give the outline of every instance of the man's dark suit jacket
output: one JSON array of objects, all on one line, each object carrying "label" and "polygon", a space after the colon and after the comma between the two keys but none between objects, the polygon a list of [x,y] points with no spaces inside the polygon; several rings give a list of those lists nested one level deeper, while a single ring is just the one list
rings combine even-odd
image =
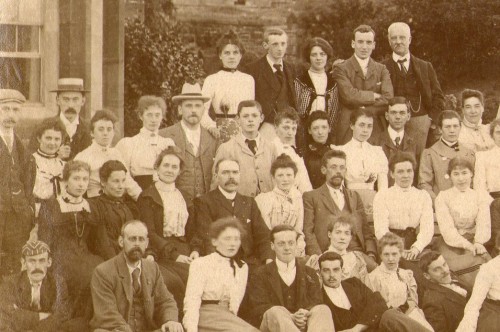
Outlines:
[{"label": "man's dark suit jacket", "polygon": [[[330,240],[328,237],[328,226],[332,216],[339,216],[342,212],[335,203],[330,194],[328,187],[325,183],[324,185],[312,191],[304,193],[303,197],[304,209],[304,232],[306,244],[306,254],[311,255],[315,254],[319,255],[328,249],[330,245]],[[360,243],[363,247],[362,249],[367,253],[371,252],[377,254],[376,245],[374,233],[367,223],[363,205],[358,193],[345,188],[343,189],[345,200],[345,204],[344,211],[347,207],[350,213],[357,215],[358,224],[354,225],[353,236],[357,236]]]},{"label": "man's dark suit jacket", "polygon": [[[398,149],[390,137],[387,128],[376,143],[375,141],[375,145],[381,146],[388,160],[398,151],[410,153],[415,159],[416,163],[416,169],[414,169],[414,180],[413,185],[417,186],[418,172],[418,168],[420,160],[420,153],[418,153],[415,140],[413,138],[406,130],[403,138]],[[389,183],[390,188],[394,183],[394,179],[388,175]]]},{"label": "man's dark suit jacket", "polygon": [[[285,306],[282,290],[280,276],[275,261],[258,268],[250,278],[248,289],[249,303],[249,322],[255,326],[260,326],[264,313],[269,309],[275,306]],[[295,281],[297,284],[297,307],[309,310],[314,306],[322,303],[321,290],[319,280],[315,270],[305,265],[304,261],[296,259],[296,274]]]},{"label": "man's dark suit jacket", "polygon": [[240,250],[242,259],[249,264],[259,265],[267,259],[273,259],[274,255],[270,246],[270,232],[262,217],[254,198],[238,194],[236,194],[233,207],[231,202],[217,188],[194,200],[195,214],[194,228],[196,231],[195,235],[191,242],[192,250],[195,250],[205,255],[214,251],[208,232],[210,224],[221,218],[234,216],[239,220],[247,234],[243,236]]},{"label": "man's dark suit jacket", "polygon": [[[68,296],[66,282],[60,277],[48,273],[42,283],[40,290],[40,310],[31,307],[31,285],[26,270],[18,274],[12,275],[5,279],[2,284],[0,290],[0,331],[29,331],[27,330],[52,332],[59,331],[59,326],[70,318],[70,300]],[[40,312],[52,314],[47,318],[40,321],[39,316]]]},{"label": "man's dark suit jacket", "polygon": [[[414,71],[421,96],[423,105],[428,112],[434,123],[437,123],[437,119],[440,113],[444,108],[445,99],[442,91],[435,71],[431,63],[416,57],[410,54],[410,67],[412,67]],[[395,81],[399,76],[396,71],[400,70],[398,64],[393,60],[392,56],[383,62],[389,71],[391,79],[393,82],[393,86],[397,86]],[[399,91],[394,91],[394,95],[397,96],[401,95]]]},{"label": "man's dark suit jacket", "polygon": [[[80,117],[76,132],[71,139],[68,134],[64,132],[62,145],[69,145],[71,150],[69,158],[65,160],[71,160],[80,152],[86,149],[92,142],[92,138],[90,134],[90,126],[86,124],[84,120]],[[38,149],[39,143],[36,136],[36,132],[31,138],[29,144],[29,148],[30,154],[34,152]],[[54,118],[59,121],[59,114]]]},{"label": "man's dark suit jacket", "polygon": [[[353,277],[342,281],[341,284],[351,304],[351,312],[356,316],[358,320],[355,324],[363,324],[376,329],[384,312],[389,309],[388,308],[385,301],[379,292],[374,292],[358,279]],[[323,303],[327,305],[331,310],[336,330],[344,330],[352,328],[354,326],[342,326],[335,315],[333,315],[333,309],[334,305],[322,287]]]},{"label": "man's dark suit jacket", "polygon": [[[269,123],[274,124],[274,119],[276,112],[281,110],[277,104],[277,99],[281,89],[279,81],[268,62],[266,55],[260,59],[248,65],[243,71],[249,74],[254,78],[255,84],[255,99],[261,104],[264,116],[265,116],[264,121]],[[283,61],[283,71],[285,76],[285,80],[288,87],[289,100],[288,101],[289,105],[296,109],[296,100],[294,82],[296,74],[292,65],[287,62]]]},{"label": "man's dark suit jacket", "polygon": [[[91,286],[94,315],[90,322],[91,329],[119,330],[125,332],[133,332],[127,322],[132,306],[133,297],[131,276],[128,269],[124,253],[120,254],[96,267],[92,277]],[[178,311],[176,303],[171,293],[167,290],[159,267],[156,263],[143,259],[140,280],[144,306],[144,316],[147,323],[146,329],[151,330],[159,329],[165,322],[178,320]]]},{"label": "man's dark suit jacket", "polygon": [[435,332],[444,332],[455,331],[462,319],[464,314],[464,309],[467,303],[468,299],[449,289],[436,283],[431,282],[427,282],[425,291],[421,305],[427,320],[432,326]]}]

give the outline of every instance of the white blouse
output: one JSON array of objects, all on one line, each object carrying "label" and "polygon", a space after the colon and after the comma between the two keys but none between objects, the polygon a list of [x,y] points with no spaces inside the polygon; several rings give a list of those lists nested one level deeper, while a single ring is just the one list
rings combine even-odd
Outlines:
[{"label": "white blouse", "polygon": [[388,270],[383,263],[382,263],[369,274],[367,280],[368,286],[374,291],[378,291],[385,300],[389,308],[397,308],[407,302],[414,302],[415,306],[418,306],[417,285],[411,270],[397,269],[399,270]]},{"label": "white blouse", "polygon": [[184,301],[184,313],[183,324],[187,331],[194,332],[198,331],[199,313],[202,300],[213,300],[220,301],[228,305],[230,311],[236,315],[246,290],[248,275],[248,265],[244,264],[239,268],[235,263],[235,271],[230,264],[230,259],[222,256],[216,252],[209,255],[199,258],[190,263],[189,274]]},{"label": "white blouse", "polygon": [[65,163],[64,161],[57,157],[53,158],[48,158],[43,156],[36,152],[32,154],[36,163],[36,174],[34,186],[33,191],[34,196],[40,199],[48,199],[54,195],[54,185],[52,181],[53,178],[59,178],[60,181],[62,181],[62,173]]},{"label": "white blouse", "polygon": [[429,194],[424,190],[420,190],[412,186],[408,189],[404,189],[395,184],[394,186],[380,191],[376,194],[373,203],[373,213],[375,236],[379,239],[392,229],[404,230],[409,227],[415,228],[419,227],[417,239],[413,245],[421,252],[431,241],[434,234],[434,222],[432,202]]},{"label": "white blouse", "polygon": [[489,192],[495,192],[500,191],[500,147],[496,146],[491,150],[479,152],[476,155],[476,159],[474,179],[474,189],[485,190]]},{"label": "white blouse", "polygon": [[325,97],[327,85],[328,80],[326,72],[321,73],[317,73],[310,70],[309,69],[308,74],[310,77],[314,87],[317,95],[316,99],[312,103],[310,112],[317,111],[326,111],[326,101]]},{"label": "white blouse", "polygon": [[474,234],[474,242],[483,244],[489,240],[491,236],[491,229],[490,204],[492,200],[488,193],[482,190],[474,190],[470,188],[463,192],[454,187],[440,192],[436,198],[435,203],[436,216],[441,233],[446,244],[452,247],[456,247],[466,249],[470,249],[471,243],[463,236],[467,233]]},{"label": "white blouse", "polygon": [[353,138],[349,142],[342,146],[334,146],[334,149],[338,149],[344,151],[346,154],[346,169],[347,169],[345,177],[346,185],[348,189],[369,189],[374,190],[374,184],[378,177],[379,176],[387,176],[388,172],[388,163],[387,158],[381,147],[372,145],[367,142],[359,142]]},{"label": "white blouse", "polygon": [[186,203],[180,191],[175,187],[175,183],[170,184],[166,184],[160,181],[155,182],[155,186],[159,193],[163,204],[163,237],[169,237],[173,236],[177,237],[181,237],[185,235],[185,227],[189,216]]},{"label": "white blouse", "polygon": [[459,332],[475,332],[476,330],[480,311],[486,298],[497,301],[500,301],[500,256],[497,256],[488,262],[482,265],[475,279],[481,282],[475,282],[472,292],[472,294],[464,310],[464,316],[456,331]]},{"label": "white blouse", "polygon": [[211,100],[205,103],[205,111],[202,117],[201,124],[204,128],[216,127],[215,121],[212,120],[209,115],[209,110],[211,104],[216,114],[223,114],[221,110],[220,111],[221,102],[223,102],[229,106],[228,114],[237,114],[237,108],[239,103],[244,100],[255,100],[255,83],[253,77],[240,71],[230,72],[222,70],[214,74],[207,76],[203,84],[202,95],[211,98]]},{"label": "white blouse", "polygon": [[485,151],[489,150],[495,146],[495,144],[489,133],[490,129],[489,124],[484,125],[480,123],[477,125],[470,124],[465,118],[462,123],[462,127],[460,131],[459,138],[458,140],[460,144],[476,152],[481,151]]},{"label": "white blouse", "polygon": [[154,174],[154,164],[161,151],[171,146],[175,146],[174,141],[170,138],[161,137],[157,132],[152,132],[144,128],[142,128],[138,134],[132,137],[124,137],[117,143],[116,147],[121,153],[125,165],[130,171],[132,176],[149,175]]}]

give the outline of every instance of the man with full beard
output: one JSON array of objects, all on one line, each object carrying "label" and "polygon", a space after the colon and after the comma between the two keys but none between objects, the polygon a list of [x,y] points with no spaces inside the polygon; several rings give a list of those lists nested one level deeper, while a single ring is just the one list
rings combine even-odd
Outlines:
[{"label": "man with full beard", "polygon": [[180,332],[184,331],[178,320],[178,311],[176,303],[171,293],[167,290],[158,265],[152,261],[142,258],[148,245],[148,233],[146,225],[142,222],[137,220],[130,220],[123,225],[119,239],[119,244],[122,250],[117,256],[99,265],[95,270],[92,278],[91,285],[94,314],[90,324],[93,331],[117,331],[134,332],[143,331]]},{"label": "man with full beard", "polygon": [[356,216],[358,224],[354,225],[351,241],[347,249],[349,251],[354,250],[363,252],[368,271],[374,269],[377,265],[375,261],[376,253],[376,244],[373,229],[368,225],[365,214],[363,204],[358,193],[344,187],[344,178],[346,171],[346,156],[343,151],[335,150],[330,150],[324,154],[322,161],[321,172],[326,176],[326,182],[320,187],[312,191],[304,193],[303,197],[304,207],[304,232],[306,244],[306,254],[311,255],[308,265],[316,267],[319,256],[330,247],[330,240],[328,237],[328,226],[332,216],[338,216],[344,212],[347,212]]},{"label": "man with full beard", "polygon": [[[85,95],[89,91],[84,89],[83,79],[77,78],[62,78],[58,80],[58,85],[57,89],[50,91],[56,93],[56,103],[58,107],[58,114],[55,118],[60,120],[64,126],[66,134],[60,149],[58,155],[63,161],[72,160],[74,156],[89,146],[92,141],[88,124],[79,116],[86,100]],[[29,146],[30,151],[35,152],[38,147],[38,141],[35,134],[31,140]]]}]

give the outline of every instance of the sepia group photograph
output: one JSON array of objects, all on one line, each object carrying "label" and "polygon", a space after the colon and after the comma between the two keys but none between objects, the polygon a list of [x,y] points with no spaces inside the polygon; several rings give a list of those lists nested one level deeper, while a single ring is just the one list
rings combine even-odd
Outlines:
[{"label": "sepia group photograph", "polygon": [[500,332],[500,2],[496,0],[0,0],[0,332]]}]

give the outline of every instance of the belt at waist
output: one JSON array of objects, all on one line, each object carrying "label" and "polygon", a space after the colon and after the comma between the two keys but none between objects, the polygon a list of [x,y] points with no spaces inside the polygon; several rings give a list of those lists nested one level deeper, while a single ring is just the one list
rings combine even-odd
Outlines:
[{"label": "belt at waist", "polygon": [[500,191],[495,191],[497,192],[491,192],[489,193],[491,197],[495,199],[500,198]]},{"label": "belt at waist", "polygon": [[202,300],[201,304],[203,305],[206,304],[215,304],[217,305],[221,302],[218,300]]},{"label": "belt at waist", "polygon": [[215,115],[214,113],[215,118],[234,118],[238,115],[236,114],[220,114],[216,113]]}]

